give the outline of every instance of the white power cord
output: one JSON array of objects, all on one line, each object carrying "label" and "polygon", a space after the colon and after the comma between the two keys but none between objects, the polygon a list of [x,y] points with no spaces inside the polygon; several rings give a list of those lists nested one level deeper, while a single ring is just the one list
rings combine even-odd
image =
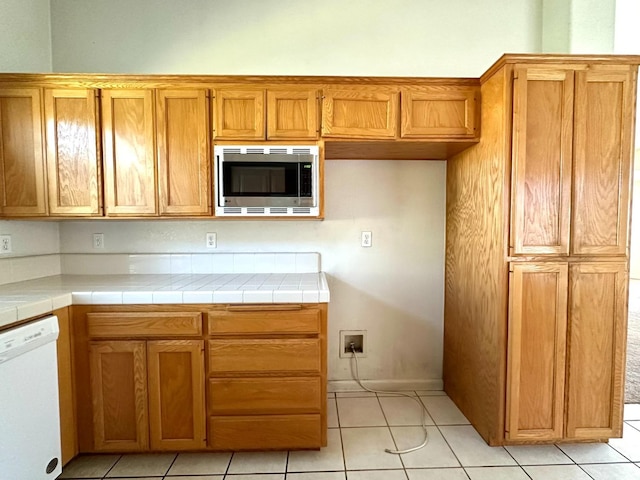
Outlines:
[{"label": "white power cord", "polygon": [[352,353],[352,358],[355,362],[355,373],[354,375],[353,366],[354,362],[350,362],[352,376],[361,388],[366,391],[374,393],[391,394],[408,397],[417,402],[421,409],[421,423],[424,433],[424,440],[420,445],[402,450],[397,450],[385,449],[385,452],[398,455],[410,453],[418,450],[426,446],[429,440],[426,422],[426,408],[417,397],[412,395],[401,392],[376,390],[365,387],[362,383],[359,377],[358,365],[358,361],[354,344],[352,342],[350,346]]}]

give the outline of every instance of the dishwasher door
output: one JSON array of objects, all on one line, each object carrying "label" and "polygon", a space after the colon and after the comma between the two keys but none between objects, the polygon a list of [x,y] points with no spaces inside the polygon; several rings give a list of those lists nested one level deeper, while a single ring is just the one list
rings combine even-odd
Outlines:
[{"label": "dishwasher door", "polygon": [[60,462],[61,453],[58,390],[56,342],[59,332],[57,317],[51,316],[0,332],[0,480],[41,480],[58,478],[62,469]]}]

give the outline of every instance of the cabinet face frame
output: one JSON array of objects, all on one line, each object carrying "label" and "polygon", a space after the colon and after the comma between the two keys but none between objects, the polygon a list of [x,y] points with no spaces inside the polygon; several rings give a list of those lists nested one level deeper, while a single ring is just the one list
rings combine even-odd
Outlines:
[{"label": "cabinet face frame", "polygon": [[[512,198],[510,243],[512,255],[569,255],[571,198],[572,182],[571,176],[572,164],[574,89],[574,71],[541,66],[525,66],[515,68],[512,152]],[[537,112],[529,105],[531,101],[539,103]],[[534,88],[538,98],[530,99],[529,93]]]},{"label": "cabinet face frame", "polygon": [[[568,278],[568,264],[564,262],[534,263],[513,264],[510,279],[507,380],[507,406],[506,437],[507,441],[520,440],[560,440],[564,431],[564,388],[565,380]],[[544,298],[544,301],[535,301],[534,297]]]},{"label": "cabinet face frame", "polygon": [[217,140],[265,140],[265,89],[218,88],[214,92],[213,112],[214,124],[214,132],[213,137]]},{"label": "cabinet face frame", "polygon": [[[106,89],[101,91],[102,105],[102,124],[104,139],[104,158],[106,209],[106,216],[147,215],[157,215],[158,210],[155,144],[154,100],[153,89]],[[123,119],[116,117],[117,105],[119,101],[126,102],[136,101],[141,104],[142,112],[128,111],[124,112]],[[123,195],[136,200],[135,204],[120,203],[119,179],[129,184]],[[136,122],[132,125],[121,124],[121,120]],[[137,173],[131,182],[131,171]],[[119,149],[123,149],[123,156],[118,155]]]},{"label": "cabinet face frame", "polygon": [[[0,159],[0,214],[4,216],[47,216],[45,160],[44,151],[42,99],[41,88],[0,88]],[[30,102],[28,110],[13,113],[19,114],[21,125],[8,125],[12,112],[3,112],[2,103],[6,107],[11,101],[26,99]],[[29,178],[12,178],[9,169],[7,155],[12,155],[12,163],[19,164],[25,163],[26,170],[31,170]],[[27,145],[13,140],[22,129],[26,130]],[[31,205],[22,205],[21,197],[27,189],[33,201]],[[23,175],[25,168],[20,167],[19,175]],[[10,140],[4,139],[8,129]],[[16,198],[12,198],[15,192]]]},{"label": "cabinet face frame", "polygon": [[319,98],[317,89],[267,89],[267,140],[305,139],[314,140],[318,138],[318,132],[319,111],[318,104]]},{"label": "cabinet face frame", "polygon": [[636,91],[637,68],[633,73],[629,66],[619,68],[593,68],[583,71],[576,72],[573,183],[571,254],[580,255],[628,255],[629,239],[631,172],[633,165],[633,108]]},{"label": "cabinet face frame", "polygon": [[398,91],[387,88],[345,88],[331,87],[323,90],[322,115],[322,137],[349,138],[377,138],[388,139],[397,137],[398,124],[399,95]]},{"label": "cabinet face frame", "polygon": [[[202,216],[211,215],[212,209],[211,152],[210,145],[208,95],[205,89],[157,90],[157,127],[158,173],[160,216],[178,216],[185,215]],[[179,116],[171,107],[172,103],[178,105],[182,102]],[[184,201],[181,197],[190,196],[194,201]]]},{"label": "cabinet face frame", "polygon": [[586,439],[620,437],[622,432],[624,397],[624,378],[627,326],[628,271],[626,262],[592,263],[575,263],[570,267],[569,316],[566,422],[566,437],[574,439]]},{"label": "cabinet face frame", "polygon": [[[100,146],[96,132],[98,128],[97,107],[97,89],[44,89],[44,107],[46,130],[46,157],[48,177],[49,211],[52,215],[75,216],[100,216],[102,212],[102,183],[98,154]],[[84,104],[82,111],[65,110],[61,105],[68,100],[80,105]]]},{"label": "cabinet face frame", "polygon": [[[476,112],[478,107],[479,87],[431,86],[418,89],[407,88],[401,89],[401,138],[423,138],[438,137],[467,138],[474,139],[477,135],[477,123],[479,117]],[[416,113],[419,109],[422,114],[422,122],[416,123]]]}]

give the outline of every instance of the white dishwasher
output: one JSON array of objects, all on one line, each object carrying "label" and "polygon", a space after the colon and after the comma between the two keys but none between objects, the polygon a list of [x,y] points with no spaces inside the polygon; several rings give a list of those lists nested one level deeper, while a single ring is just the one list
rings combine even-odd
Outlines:
[{"label": "white dishwasher", "polygon": [[57,478],[61,472],[60,458],[61,454],[56,342],[59,332],[57,317],[49,316],[23,325],[0,332],[0,480],[40,480]]}]

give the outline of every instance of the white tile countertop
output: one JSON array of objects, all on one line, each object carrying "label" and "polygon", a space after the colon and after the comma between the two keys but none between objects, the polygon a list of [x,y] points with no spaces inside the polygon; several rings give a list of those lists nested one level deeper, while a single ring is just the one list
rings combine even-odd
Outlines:
[{"label": "white tile countertop", "polygon": [[200,304],[225,303],[329,303],[330,293],[324,272],[309,273],[231,273],[209,274],[133,274],[111,275],[59,275],[0,285],[0,327],[71,305],[104,304],[114,305],[135,304]]}]

